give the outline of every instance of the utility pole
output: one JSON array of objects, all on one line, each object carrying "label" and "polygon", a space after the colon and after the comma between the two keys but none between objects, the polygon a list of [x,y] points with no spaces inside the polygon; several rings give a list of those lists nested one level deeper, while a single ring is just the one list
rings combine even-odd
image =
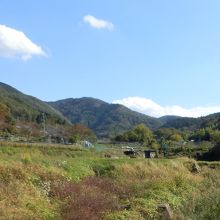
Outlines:
[{"label": "utility pole", "polygon": [[46,136],[46,132],[45,119],[45,115],[43,111],[42,115],[43,123],[43,128],[44,138]]}]

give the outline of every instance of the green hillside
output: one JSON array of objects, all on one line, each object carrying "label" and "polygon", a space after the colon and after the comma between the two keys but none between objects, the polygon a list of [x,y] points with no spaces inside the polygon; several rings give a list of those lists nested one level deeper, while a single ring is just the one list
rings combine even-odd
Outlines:
[{"label": "green hillside", "polygon": [[40,130],[40,125],[44,122],[45,126],[50,125],[59,124],[57,125],[69,124],[68,120],[60,113],[44,102],[34,97],[26,95],[17,90],[10,86],[0,82],[0,130],[5,131],[12,133],[16,133],[19,130],[23,132],[25,130]]},{"label": "green hillside", "polygon": [[187,129],[192,130],[200,128],[202,123],[202,119],[201,118],[197,118],[181,117],[177,117],[179,118],[169,120],[164,123],[162,127],[169,128],[173,128],[178,129],[185,130]]},{"label": "green hillside", "polygon": [[158,118],[162,124],[164,124],[175,120],[178,119],[183,118],[180,116],[166,115],[167,116],[163,116],[159,118]]},{"label": "green hillside", "polygon": [[67,118],[74,124],[77,123],[81,123],[87,126],[95,131],[97,135],[104,137],[107,136],[113,136],[117,134],[128,130],[141,123],[145,124],[152,129],[155,129],[161,126],[162,124],[158,119],[133,111],[127,108],[122,105],[116,104],[110,104],[100,100],[92,98],[80,98],[78,99],[67,99],[49,103],[51,106],[58,110]]},{"label": "green hillside", "polygon": [[[220,127],[220,113],[216,113],[203,117],[196,118],[184,117],[175,117],[175,116],[168,118],[166,118],[170,116],[166,116],[161,118],[160,119],[163,124],[163,126],[162,127],[179,129],[184,130],[188,129],[189,130],[193,130],[202,128],[206,128],[219,129]],[[165,118],[166,120],[163,119]]]},{"label": "green hillside", "polygon": [[63,133],[66,128],[62,127],[63,125],[82,124],[90,128],[100,137],[114,137],[127,131],[130,130],[139,124],[143,124],[153,130],[157,130],[159,128],[172,128],[188,132],[193,132],[200,129],[209,129],[220,130],[220,113],[212,114],[205,117],[193,118],[174,116],[164,116],[160,118],[155,118],[133,111],[122,105],[116,104],[110,104],[98,99],[90,98],[67,99],[46,103],[34,97],[26,95],[12,87],[3,83],[0,83],[0,132],[5,131],[12,133],[20,132],[20,134],[35,133],[35,136],[42,135],[43,125],[44,124],[48,135],[58,136],[62,137],[64,134],[58,135],[58,133]]},{"label": "green hillside", "polygon": [[144,124],[153,130],[157,130],[159,128],[172,128],[184,131],[193,131],[201,128],[205,128],[220,129],[220,113],[212,114],[208,116],[204,117],[195,118],[175,116],[165,116],[158,118],[154,118],[131,110],[122,105],[116,104],[110,104],[98,99],[90,98],[80,98],[78,99],[67,99],[61,100],[54,102],[49,102],[50,105],[59,111],[74,124],[77,123],[81,123],[87,126],[95,131],[97,135],[102,137],[109,136],[115,136],[115,134],[119,134],[131,129],[137,125],[142,123]]}]

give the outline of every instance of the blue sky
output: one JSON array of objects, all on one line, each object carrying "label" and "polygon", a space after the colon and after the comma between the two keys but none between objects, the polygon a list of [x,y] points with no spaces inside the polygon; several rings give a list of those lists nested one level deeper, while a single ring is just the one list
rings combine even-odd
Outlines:
[{"label": "blue sky", "polygon": [[[218,96],[220,92],[220,2],[216,0],[184,0],[180,1],[172,0],[138,0],[134,1],[120,0],[73,0],[65,0],[61,1],[49,0],[45,1],[41,0],[35,1],[22,0],[18,1],[2,0],[0,8],[0,81],[7,83],[26,93],[44,100],[55,100],[72,97],[76,98],[86,96],[98,98],[106,101],[120,103],[138,111],[155,116],[160,116],[166,114],[176,114],[190,116],[198,116],[220,111],[220,100]],[[25,44],[21,49],[19,44]]]}]

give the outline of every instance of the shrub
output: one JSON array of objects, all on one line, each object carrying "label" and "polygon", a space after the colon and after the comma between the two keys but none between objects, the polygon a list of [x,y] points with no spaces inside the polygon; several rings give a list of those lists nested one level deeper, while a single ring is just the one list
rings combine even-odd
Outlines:
[{"label": "shrub", "polygon": [[64,202],[61,208],[61,214],[63,219],[70,220],[98,220],[102,218],[106,212],[110,212],[114,210],[119,210],[119,199],[116,193],[120,191],[119,190],[110,179],[105,179],[94,177],[89,177],[83,181],[79,183],[68,182],[62,183],[58,185],[54,185],[52,190],[51,197],[59,199]]},{"label": "shrub", "polygon": [[102,162],[95,163],[92,167],[93,171],[95,172],[96,176],[111,176],[112,172],[115,170],[115,166],[111,163],[108,161],[100,161]]}]

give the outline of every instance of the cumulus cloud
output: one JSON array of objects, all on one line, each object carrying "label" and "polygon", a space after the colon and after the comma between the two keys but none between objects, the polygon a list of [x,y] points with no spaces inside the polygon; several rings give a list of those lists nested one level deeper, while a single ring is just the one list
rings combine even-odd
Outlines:
[{"label": "cumulus cloud", "polygon": [[196,117],[205,116],[213,113],[220,112],[220,106],[206,106],[202,107],[202,106],[190,108],[185,108],[177,105],[167,106],[162,106],[149,99],[138,97],[130,97],[119,100],[116,100],[112,102],[116,104],[121,104],[131,109],[150,116],[159,117],[166,115],[175,115],[185,117]]},{"label": "cumulus cloud", "polygon": [[86,15],[85,17],[84,15],[83,21],[88,24],[92,27],[98,29],[105,29],[112,30],[114,29],[114,25],[110,22],[105,20],[99,19],[91,15]]},{"label": "cumulus cloud", "polygon": [[22,32],[4,25],[0,25],[0,56],[5,57],[17,57],[26,60],[30,59],[33,55],[41,55],[39,56],[45,55],[45,53],[40,46],[39,46],[34,43]]}]

